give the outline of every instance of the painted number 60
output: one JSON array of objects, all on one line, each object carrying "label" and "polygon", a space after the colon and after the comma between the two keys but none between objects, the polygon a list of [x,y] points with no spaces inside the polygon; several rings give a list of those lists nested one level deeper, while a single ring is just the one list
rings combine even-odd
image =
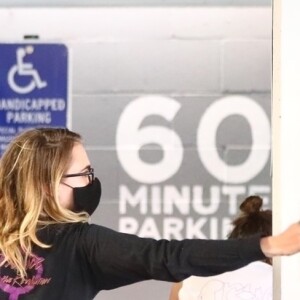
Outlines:
[{"label": "painted number 60", "polygon": [[[252,99],[244,96],[229,96],[220,99],[212,103],[204,113],[199,123],[197,131],[197,147],[199,156],[203,164],[210,174],[222,182],[235,184],[246,182],[253,178],[263,169],[269,158],[270,146],[270,126],[268,117],[262,108]],[[170,129],[162,126],[140,126],[146,117],[155,115],[163,118],[170,122],[174,119],[182,104],[171,98],[159,96],[145,96],[136,99],[128,104],[122,113],[120,117],[117,129],[116,140],[117,154],[120,162],[127,174],[137,181],[144,183],[152,184],[162,182],[170,178],[177,172],[181,165],[183,158],[183,146],[180,138],[177,133]],[[232,115],[241,115],[247,120],[251,128],[252,140],[251,151],[247,158],[242,164],[233,166],[227,164],[219,156],[216,145],[216,138],[217,130],[222,121]],[[156,144],[160,146],[163,151],[163,157],[158,163],[148,163],[142,160],[139,155],[139,149],[148,144]]]}]

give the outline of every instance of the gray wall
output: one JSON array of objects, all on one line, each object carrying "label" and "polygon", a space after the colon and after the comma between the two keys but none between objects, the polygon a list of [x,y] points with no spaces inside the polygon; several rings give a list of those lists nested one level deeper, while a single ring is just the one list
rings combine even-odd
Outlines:
[{"label": "gray wall", "polygon": [[[272,12],[270,7],[249,7],[235,8],[207,7],[197,8],[192,8],[62,9],[0,9],[0,27],[7,29],[0,32],[0,41],[5,42],[22,41],[25,34],[38,34],[42,42],[64,42],[70,49],[72,72],[72,128],[83,135],[90,159],[103,186],[103,197],[92,221],[118,230],[125,229],[143,236],[173,238],[196,237],[225,238],[229,221],[237,213],[239,203],[249,194],[258,193],[265,197],[265,206],[270,207],[271,201],[269,149],[270,145],[271,31]],[[147,282],[100,294],[97,299],[125,299],[162,300],[168,297],[170,283]],[[141,144],[139,138],[146,139]]]}]

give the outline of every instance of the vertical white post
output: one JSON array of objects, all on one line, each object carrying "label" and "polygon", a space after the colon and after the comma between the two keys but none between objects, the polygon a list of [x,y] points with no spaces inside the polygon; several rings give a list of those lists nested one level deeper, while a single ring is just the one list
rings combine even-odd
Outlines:
[{"label": "vertical white post", "polygon": [[[300,181],[300,65],[300,2],[293,0],[274,0],[273,45],[273,109],[272,118],[273,142],[272,146],[273,160],[273,201],[274,223],[274,233],[283,230],[291,223],[300,220],[300,197],[299,193]],[[299,299],[300,295],[300,254],[294,256],[281,258],[275,262],[274,279],[274,300],[284,300]]]},{"label": "vertical white post", "polygon": [[[272,99],[272,152],[272,195],[273,217],[273,234],[280,232],[281,226],[281,173],[280,169],[281,153],[280,141],[281,137],[280,131],[281,125],[280,121],[281,119],[280,103],[281,97],[281,82],[280,78],[281,72],[281,6],[281,0],[273,0],[273,66]],[[281,300],[281,259],[275,258],[277,259],[273,259],[273,300]]]}]

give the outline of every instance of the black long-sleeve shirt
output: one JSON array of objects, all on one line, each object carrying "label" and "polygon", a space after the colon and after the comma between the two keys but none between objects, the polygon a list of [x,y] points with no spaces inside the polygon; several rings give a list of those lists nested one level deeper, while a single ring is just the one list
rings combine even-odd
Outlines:
[{"label": "black long-sleeve shirt", "polygon": [[167,281],[180,281],[192,275],[205,276],[214,275],[239,268],[253,261],[265,258],[260,248],[259,235],[249,239],[233,240],[185,240],[179,241],[155,240],[117,232],[101,226],[79,223],[74,224],[56,225],[46,227],[38,232],[38,236],[43,242],[53,245],[48,249],[34,248],[35,258],[30,258],[28,262],[28,274],[26,279],[22,280],[9,265],[5,265],[0,268],[0,300],[89,300],[94,298],[99,291],[111,289],[141,281],[151,279]]}]

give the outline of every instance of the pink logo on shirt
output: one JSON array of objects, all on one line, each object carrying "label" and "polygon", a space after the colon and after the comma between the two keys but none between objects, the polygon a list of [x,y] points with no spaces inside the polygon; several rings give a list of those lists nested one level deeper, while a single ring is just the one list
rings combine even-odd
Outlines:
[{"label": "pink logo on shirt", "polygon": [[[51,280],[51,278],[42,278],[44,267],[43,269],[43,264],[44,258],[42,258],[37,256],[33,256],[28,259],[27,266],[28,277],[23,279],[17,275],[12,276],[12,274],[16,274],[15,268],[10,265],[9,263],[5,263],[1,268],[0,283],[0,289],[9,294],[9,300],[18,300],[20,295],[27,294],[37,286],[42,285],[48,284]],[[4,261],[4,256],[0,255],[0,262]],[[7,275],[3,275],[5,268],[7,271]]]}]

